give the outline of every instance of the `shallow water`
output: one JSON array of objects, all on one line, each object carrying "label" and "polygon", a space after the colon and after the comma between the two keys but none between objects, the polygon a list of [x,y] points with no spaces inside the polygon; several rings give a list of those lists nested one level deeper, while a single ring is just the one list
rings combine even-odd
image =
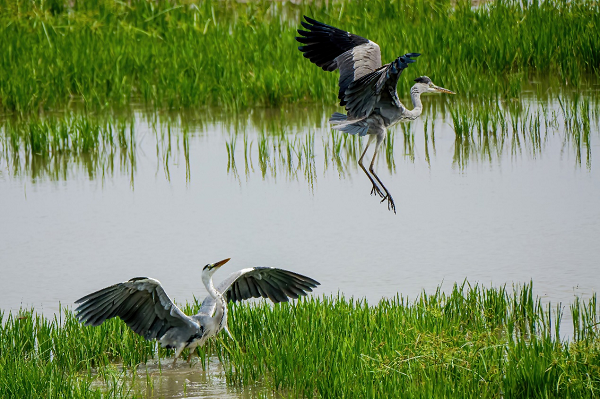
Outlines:
[{"label": "shallow water", "polygon": [[[533,281],[535,294],[566,307],[576,295],[585,298],[599,291],[600,177],[594,158],[600,147],[597,123],[593,125],[587,152],[581,159],[559,120],[538,146],[522,142],[520,147],[509,142],[488,157],[485,151],[472,146],[468,159],[458,159],[456,137],[449,115],[437,112],[434,148],[430,131],[426,142],[423,120],[412,123],[405,137],[401,128],[394,129],[393,168],[382,154],[375,168],[395,198],[397,215],[369,194],[371,186],[351,155],[344,153],[338,165],[331,157],[330,132],[324,125],[330,110],[312,110],[309,117],[286,121],[285,114],[260,125],[265,112],[233,122],[205,121],[179,131],[174,121],[171,139],[165,139],[165,125],[154,125],[147,120],[166,117],[136,114],[134,158],[114,158],[110,169],[105,159],[91,167],[83,161],[65,163],[58,175],[47,165],[32,171],[26,167],[16,168],[5,158],[0,166],[0,263],[4,275],[0,282],[0,307],[7,312],[30,307],[49,315],[91,291],[140,275],[160,279],[169,295],[179,303],[206,295],[199,276],[204,265],[230,256],[232,260],[215,278],[248,266],[275,266],[305,274],[321,282],[317,295],[342,293],[347,296],[365,297],[372,302],[399,294],[413,298],[423,291],[432,292],[440,285],[447,290],[466,279],[472,284],[500,286]],[[277,131],[300,147],[314,134],[314,162],[296,161],[291,169],[270,146],[270,155],[262,161],[257,147],[264,132],[268,138]],[[226,148],[237,135],[234,170]],[[248,157],[244,157],[243,134],[248,140]]]},{"label": "shallow water", "polygon": [[[131,389],[141,397],[150,398],[183,397],[191,399],[199,399],[216,398],[231,399],[236,398],[243,399],[260,397],[265,398],[278,398],[282,397],[267,388],[259,385],[250,386],[241,388],[227,384],[226,373],[217,357],[208,358],[204,369],[196,358],[190,363],[180,362],[174,366],[169,359],[160,361],[156,359],[150,360],[145,365],[140,365],[133,372],[128,369],[123,369],[121,365],[115,365],[115,375],[119,375],[119,381],[123,381],[127,389]],[[103,390],[111,389],[100,378],[92,385]]]}]

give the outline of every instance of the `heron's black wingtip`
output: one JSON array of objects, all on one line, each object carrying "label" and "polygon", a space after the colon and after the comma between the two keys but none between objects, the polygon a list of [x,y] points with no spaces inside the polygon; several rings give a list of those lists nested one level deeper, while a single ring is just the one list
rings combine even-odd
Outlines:
[{"label": "heron's black wingtip", "polygon": [[[305,15],[303,16],[306,22],[302,21],[301,22],[302,25],[308,29],[321,27],[322,28],[328,28],[331,26],[316,20]],[[307,26],[307,23],[311,25]]]}]

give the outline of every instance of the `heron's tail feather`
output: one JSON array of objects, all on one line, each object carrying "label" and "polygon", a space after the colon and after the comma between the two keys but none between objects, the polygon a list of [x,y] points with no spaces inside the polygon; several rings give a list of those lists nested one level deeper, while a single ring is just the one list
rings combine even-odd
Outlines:
[{"label": "heron's tail feather", "polygon": [[337,112],[335,112],[330,118],[329,120],[330,124],[336,124],[338,123],[347,121],[347,115]]},{"label": "heron's tail feather", "polygon": [[363,136],[367,134],[369,127],[366,121],[365,117],[358,119],[348,119],[348,116],[337,112],[335,112],[328,121],[331,125],[332,129],[345,132],[353,135],[358,134],[359,136]]}]

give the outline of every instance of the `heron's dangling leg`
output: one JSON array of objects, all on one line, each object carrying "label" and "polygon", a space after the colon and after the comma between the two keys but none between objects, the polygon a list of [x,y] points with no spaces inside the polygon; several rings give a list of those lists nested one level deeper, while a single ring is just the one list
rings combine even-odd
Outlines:
[{"label": "heron's dangling leg", "polygon": [[173,365],[174,367],[178,358],[181,354],[182,352],[185,348],[187,346],[186,343],[182,343],[176,350],[175,356],[174,358]]},{"label": "heron's dangling leg", "polygon": [[192,356],[196,351],[196,348],[192,349],[190,349],[190,352],[187,358],[187,363],[190,363]]},{"label": "heron's dangling leg", "polygon": [[371,191],[371,195],[375,194],[381,196],[379,197],[384,198],[384,195],[376,183],[363,165],[362,161],[370,145],[374,138],[374,135],[369,135],[369,138],[364,150],[359,159],[358,163],[359,165],[365,173],[371,182],[373,186]]},{"label": "heron's dangling leg", "polygon": [[387,199],[388,203],[388,210],[392,210],[396,213],[394,200],[389,192],[377,175],[374,170],[374,164],[377,154],[379,148],[383,140],[384,134],[377,134],[377,141],[373,157],[370,165],[369,170],[374,177],[381,186],[385,192],[385,196],[381,195],[382,199],[381,202]]},{"label": "heron's dangling leg", "polygon": [[359,159],[358,163],[362,165],[362,161],[374,137],[373,135],[369,135],[367,143]]}]

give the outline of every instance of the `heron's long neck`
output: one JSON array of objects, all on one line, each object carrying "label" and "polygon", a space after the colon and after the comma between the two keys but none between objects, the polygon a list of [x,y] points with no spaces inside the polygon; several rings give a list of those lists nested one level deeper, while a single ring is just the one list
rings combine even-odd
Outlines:
[{"label": "heron's long neck", "polygon": [[217,300],[221,297],[221,295],[215,288],[213,284],[212,277],[212,276],[207,275],[203,275],[202,278],[204,285],[211,297]]},{"label": "heron's long neck", "polygon": [[212,316],[218,322],[222,320],[226,320],[227,305],[222,294],[216,290],[213,284],[212,276],[204,275],[202,278],[205,286],[207,290],[211,297],[215,299],[216,303],[215,312]]},{"label": "heron's long neck", "polygon": [[409,114],[414,118],[416,118],[421,115],[423,109],[421,100],[420,95],[421,97],[421,92],[419,91],[417,86],[416,85],[411,88],[411,98],[413,105],[413,109],[409,111],[407,109],[407,114]]}]

